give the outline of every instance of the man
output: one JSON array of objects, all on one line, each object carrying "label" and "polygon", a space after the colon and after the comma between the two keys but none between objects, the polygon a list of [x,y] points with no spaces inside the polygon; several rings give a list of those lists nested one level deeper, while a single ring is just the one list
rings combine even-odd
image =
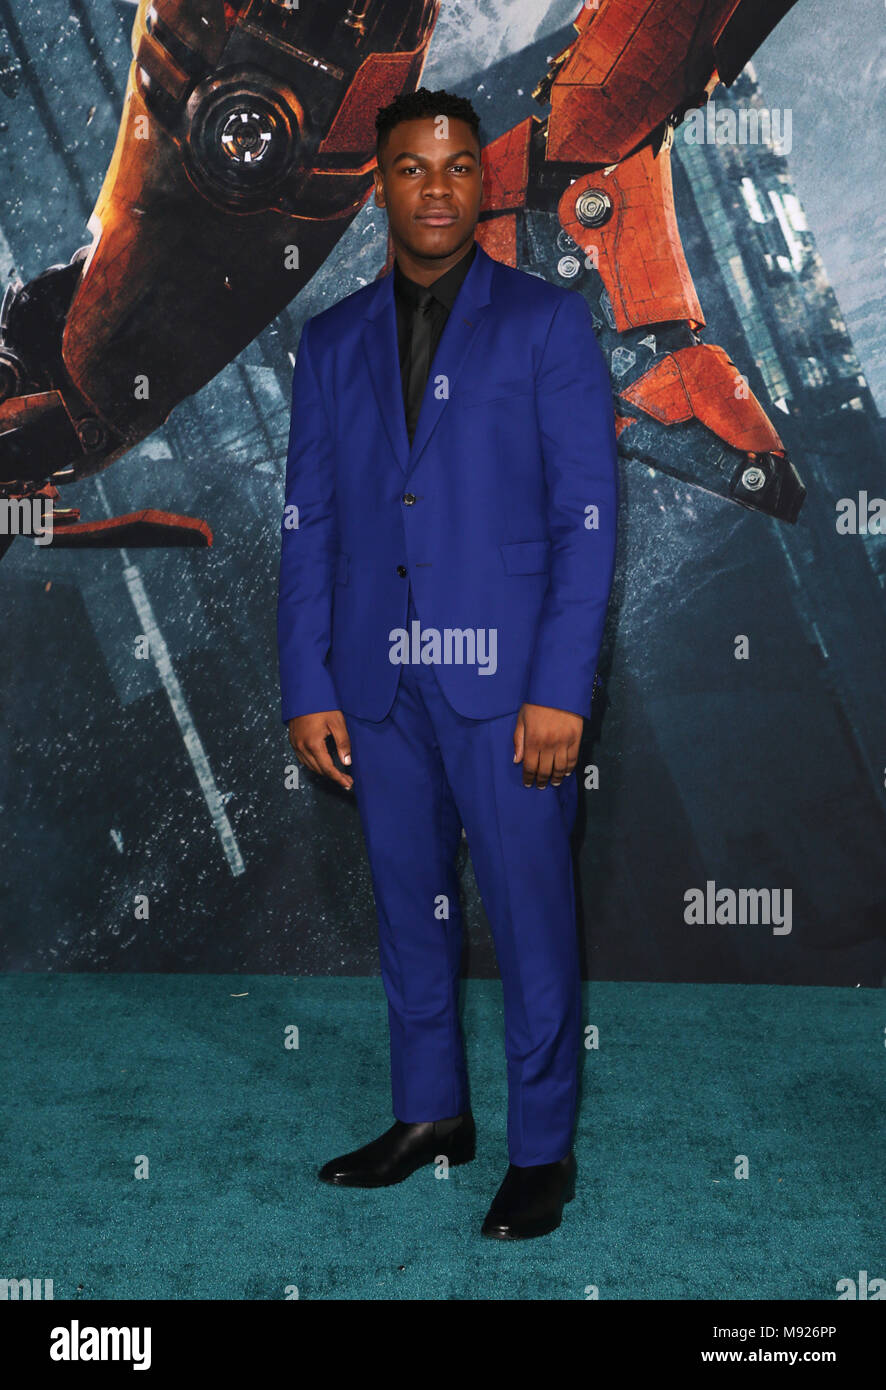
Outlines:
[{"label": "man", "polygon": [[617,500],[616,439],[609,377],[582,297],[495,261],[473,240],[483,192],[477,114],[463,98],[419,89],[378,112],[375,199],[388,213],[395,269],[305,322],[294,372],[278,612],[283,721],[301,764],[356,792],[378,911],[381,970],[388,1003],[394,1125],[379,1137],[324,1165],[318,1177],[334,1184],[367,1187],[396,1183],[444,1153],[453,1165],[474,1158],[475,1139],[458,1014],[461,932],[455,858],[463,828],[494,939],[503,986],[508,1087],[508,1169],[481,1231],[495,1238],[526,1238],[553,1231],[575,1186],[572,1144],[581,1033],[579,963],[569,839],[578,800],[574,770],[592,689],[614,564]]}]

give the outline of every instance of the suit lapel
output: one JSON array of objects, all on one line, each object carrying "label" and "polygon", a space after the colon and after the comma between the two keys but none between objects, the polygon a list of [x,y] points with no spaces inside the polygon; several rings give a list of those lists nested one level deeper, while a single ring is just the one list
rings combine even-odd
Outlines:
[{"label": "suit lapel", "polygon": [[[366,315],[362,339],[373,386],[392,449],[403,472],[408,473],[416,464],[448,402],[472,342],[489,310],[492,277],[496,263],[478,243],[476,254],[461,286],[441,336],[427,382],[416,431],[411,450],[406,429],[400,370],[392,269],[382,279]],[[442,376],[448,381],[448,394],[438,399],[435,393],[435,381]]]},{"label": "suit lapel", "polygon": [[404,411],[398,349],[395,302],[393,292],[393,272],[391,269],[379,282],[364,322],[362,340],[374,390],[393,452],[404,472],[408,468],[409,444]]}]

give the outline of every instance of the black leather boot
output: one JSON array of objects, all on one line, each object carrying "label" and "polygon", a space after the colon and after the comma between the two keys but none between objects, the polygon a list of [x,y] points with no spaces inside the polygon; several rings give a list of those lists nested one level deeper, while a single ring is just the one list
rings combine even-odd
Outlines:
[{"label": "black leather boot", "polygon": [[328,1161],[318,1172],[318,1177],[323,1181],[337,1185],[364,1187],[380,1187],[400,1182],[421,1166],[431,1163],[440,1155],[446,1155],[451,1166],[467,1163],[475,1157],[476,1132],[472,1113],[433,1122],[409,1123],[398,1121],[380,1137],[352,1152]]},{"label": "black leather boot", "polygon": [[510,1164],[506,1175],[492,1203],[481,1230],[482,1235],[500,1239],[516,1239],[536,1237],[549,1233],[560,1225],[563,1205],[574,1197],[576,1168],[575,1156],[571,1153],[563,1159],[552,1163],[523,1167]]}]

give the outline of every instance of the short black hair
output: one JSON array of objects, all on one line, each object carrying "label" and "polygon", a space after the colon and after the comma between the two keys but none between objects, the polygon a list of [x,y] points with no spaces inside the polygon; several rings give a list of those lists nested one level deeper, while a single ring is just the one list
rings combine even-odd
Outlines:
[{"label": "short black hair", "polygon": [[480,147],[479,117],[469,99],[452,94],[444,90],[432,91],[422,87],[399,95],[388,105],[378,110],[375,121],[376,131],[376,158],[379,163],[381,151],[392,129],[402,122],[424,118],[432,118],[442,115],[463,121],[470,126]]}]

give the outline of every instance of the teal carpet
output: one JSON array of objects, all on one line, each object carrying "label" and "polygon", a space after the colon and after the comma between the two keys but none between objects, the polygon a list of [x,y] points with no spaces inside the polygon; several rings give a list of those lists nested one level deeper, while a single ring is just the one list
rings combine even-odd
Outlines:
[{"label": "teal carpet", "polygon": [[[577,1141],[578,1189],[559,1230],[542,1240],[508,1243],[480,1239],[479,1226],[506,1169],[506,1094],[500,983],[466,981],[464,1013],[479,1157],[442,1180],[424,1168],[398,1186],[378,1191],[338,1190],[315,1181],[320,1163],[375,1136],[391,1124],[386,1007],[379,979],[185,975],[21,975],[0,976],[0,1024],[4,1077],[0,1202],[4,1278],[52,1278],[57,1299],[284,1299],[295,1285],[301,1299],[585,1299],[593,1286],[601,1299],[835,1299],[840,1278],[886,1276],[883,1214],[883,1003],[876,991],[801,987],[595,983],[585,986],[585,1019],[600,1029],[600,1049],[585,1051]],[[740,1154],[748,1160],[748,1179],[734,1177]],[[148,1159],[149,1177],[135,1179],[139,1155]],[[298,1027],[298,1049],[285,1046],[290,1026]]]}]

